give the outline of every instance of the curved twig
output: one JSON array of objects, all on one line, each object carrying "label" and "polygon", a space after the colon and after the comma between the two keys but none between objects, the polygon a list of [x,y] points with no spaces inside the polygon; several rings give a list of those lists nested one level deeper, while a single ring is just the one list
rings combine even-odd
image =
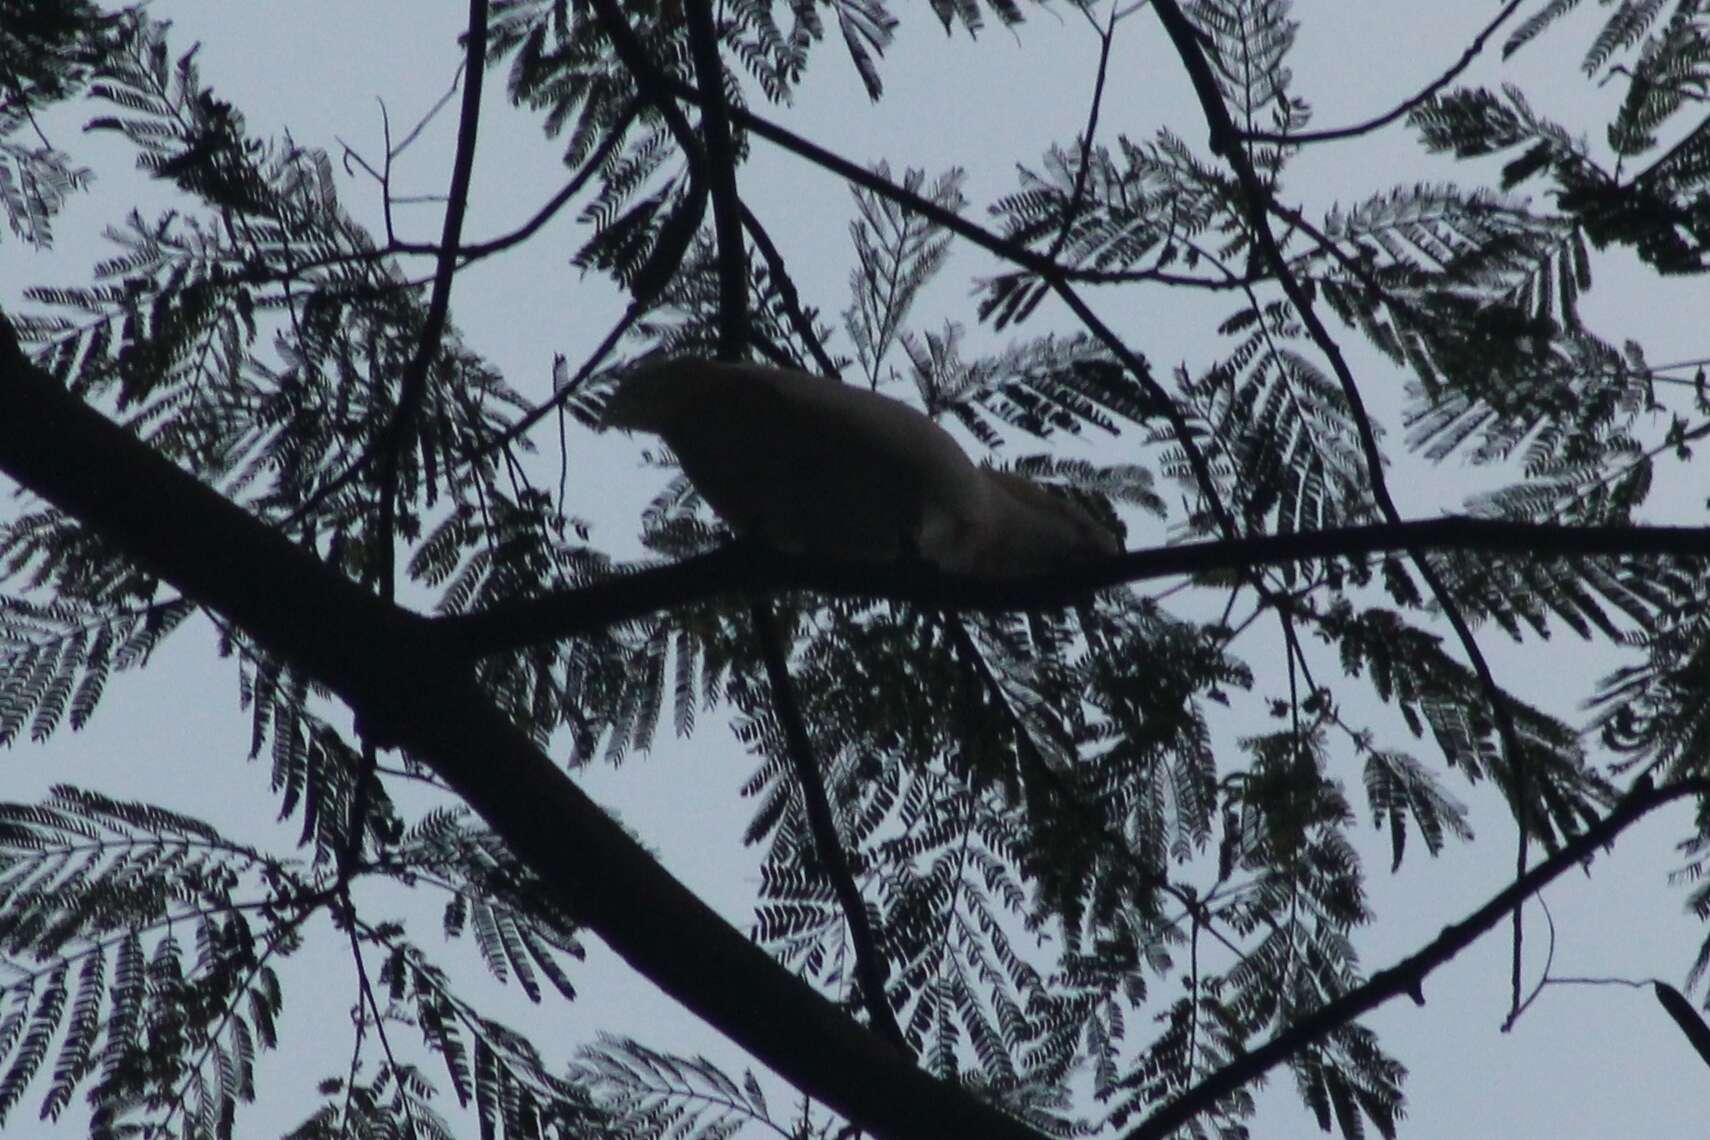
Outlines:
[{"label": "curved twig", "polygon": [[1401,119],[1433,97],[1467,69],[1475,58],[1480,54],[1490,38],[1522,4],[1525,0],[1510,0],[1476,36],[1458,59],[1438,77],[1388,111],[1364,121],[1344,127],[1292,134],[1271,132],[1243,132],[1238,136],[1242,141],[1291,145],[1300,145],[1347,139],[1370,133]]}]

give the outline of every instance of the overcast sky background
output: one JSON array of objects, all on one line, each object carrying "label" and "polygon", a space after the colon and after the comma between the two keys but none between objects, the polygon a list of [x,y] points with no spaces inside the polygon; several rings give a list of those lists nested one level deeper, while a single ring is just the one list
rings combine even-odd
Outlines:
[{"label": "overcast sky background", "polygon": [[[1576,986],[1549,989],[1508,1035],[1499,1031],[1508,1006],[1506,926],[1427,981],[1425,1008],[1393,1002],[1367,1021],[1411,1071],[1404,1137],[1702,1137],[1710,1077],[1645,989]],[[794,108],[755,107],[853,160],[966,171],[973,212],[1015,187],[1014,161],[1034,165],[1051,143],[1070,144],[1084,123],[1098,41],[1072,8],[1034,9],[1022,29],[945,37],[924,5],[902,5],[899,39],[884,61],[886,100],[870,106],[838,42],[820,45]],[[174,51],[200,41],[202,78],[244,111],[257,137],[289,130],[298,144],[380,156],[382,98],[397,135],[447,91],[467,8],[459,2],[159,2],[150,11],[175,21]],[[62,780],[155,801],[247,835],[276,811],[265,762],[243,763],[249,736],[233,673],[202,622],[175,635],[146,674],[118,677],[90,728],[0,757],[0,795],[28,801]],[[576,777],[631,825],[673,870],[740,927],[747,927],[756,860],[738,845],[749,807],[735,793],[753,766],[717,717],[704,717],[692,742],[667,741],[617,772],[597,765]],[[581,237],[571,208],[527,244],[458,275],[451,312],[466,341],[533,399],[548,395],[554,353],[579,363],[622,311],[624,297],[566,264]],[[1443,71],[1499,5],[1469,0],[1300,2],[1295,91],[1314,104],[1317,128],[1338,125],[1385,110]],[[1687,809],[1651,818],[1583,876],[1569,875],[1545,894],[1557,927],[1554,974],[1682,981],[1704,932],[1663,880],[1690,819]],[[1450,784],[1471,809],[1479,840],[1429,861],[1416,843],[1395,877],[1381,835],[1364,831],[1377,923],[1357,935],[1368,972],[1408,953],[1502,887],[1512,862],[1513,829],[1493,787]],[[806,301],[831,320],[847,302],[849,194],[835,181],[758,141],[738,181],[783,251]],[[533,1010],[513,995],[496,996],[493,1011],[563,1055],[602,1028],[680,1052],[705,1051],[734,1072],[749,1063],[733,1048],[655,994],[591,940],[591,961],[572,973],[583,999]],[[348,1046],[346,962],[303,953],[283,967],[287,1013],[279,1052],[262,1059],[263,1104],[239,1122],[243,1135],[274,1133],[300,1120],[315,1080],[341,1070]],[[61,216],[52,255],[0,243],[0,301],[12,309],[26,284],[85,282],[90,264],[111,252],[96,236],[133,204],[166,205],[113,138],[78,135],[86,111],[48,121],[55,142],[98,170],[99,183]],[[519,225],[565,180],[558,143],[543,140],[536,117],[508,107],[502,70],[490,74],[465,240],[479,240]],[[1179,64],[1148,12],[1118,29],[1099,139],[1148,138],[1163,124],[1200,147],[1205,125]],[[1703,354],[1704,287],[1689,281],[1658,291],[1622,256],[1597,255],[1585,312],[1605,337],[1640,339],[1654,363]],[[1452,177],[1452,167],[1425,162],[1407,132],[1395,130],[1297,158],[1281,193],[1313,214],[1399,183]],[[572,433],[569,508],[593,521],[595,544],[633,554],[638,512],[662,477],[639,464],[641,441]],[[1196,371],[1222,352],[1213,329],[1228,303],[1166,289],[1091,295],[1096,307],[1161,372],[1183,362]],[[1507,72],[1489,51],[1465,81],[1517,78],[1540,107],[1599,139],[1602,114],[1620,92],[1592,89],[1576,72],[1592,23],[1578,17],[1529,48]],[[1616,661],[1589,653],[1569,631],[1518,648],[1488,626],[1478,632],[1499,679],[1561,715]],[[1386,444],[1398,503],[1411,516],[1450,511],[1486,477],[1453,464],[1428,470],[1407,457],[1394,416]],[[994,263],[964,246],[912,317],[917,330],[964,323],[976,348],[1005,343],[977,326],[969,283]],[[456,119],[454,102],[396,167],[400,193],[443,194]],[[1268,1140],[1319,1135],[1284,1074],[1273,1078],[1252,1131]],[[1392,414],[1402,378],[1350,334],[1340,340],[1374,409]],[[345,206],[380,232],[377,187],[340,169]],[[1236,648],[1258,673],[1257,693],[1277,692],[1276,658],[1262,635]],[[438,206],[403,208],[400,236],[436,240]],[[1671,519],[1702,522],[1703,478],[1686,478]],[[1381,710],[1368,718],[1428,762],[1440,757]],[[1545,921],[1529,908],[1529,980],[1543,969]],[[413,937],[437,952],[437,899],[403,909],[428,917]],[[1356,761],[1344,746],[1331,761],[1364,812]],[[1020,335],[1073,326],[1047,303]],[[1163,527],[1134,518],[1130,546],[1164,540]],[[443,957],[478,970],[471,955],[452,948]],[[551,429],[536,434],[556,470]],[[1123,455],[1121,441],[1099,444],[1106,459]],[[1230,723],[1230,739],[1266,725]],[[1320,677],[1337,676],[1333,660],[1320,657]]]}]

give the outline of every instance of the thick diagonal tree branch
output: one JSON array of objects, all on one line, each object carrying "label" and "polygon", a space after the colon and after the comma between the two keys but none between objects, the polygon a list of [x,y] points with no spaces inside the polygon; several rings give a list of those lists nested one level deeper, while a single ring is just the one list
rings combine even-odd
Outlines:
[{"label": "thick diagonal tree branch", "polygon": [[431,623],[374,597],[182,471],[75,398],[24,357],[9,324],[0,318],[0,469],[335,692],[382,741],[401,746],[443,778],[547,885],[552,901],[599,936],[642,975],[795,1086],[880,1137],[925,1140],[954,1136],[1039,1140],[1038,1134],[971,1095],[931,1078],[765,954],[670,875],[492,706],[473,681],[466,662],[446,653]]}]

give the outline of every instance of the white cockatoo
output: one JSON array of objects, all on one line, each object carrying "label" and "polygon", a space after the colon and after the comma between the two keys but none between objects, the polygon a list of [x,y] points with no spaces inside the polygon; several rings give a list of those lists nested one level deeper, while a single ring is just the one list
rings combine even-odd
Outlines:
[{"label": "white cockatoo", "polygon": [[979,467],[934,420],[900,401],[824,378],[766,366],[681,358],[642,364],[618,382],[605,408],[604,426],[657,434],[670,445],[696,489],[738,534],[756,536],[784,552],[885,562],[915,555],[946,571],[994,577],[1016,577],[1049,572],[1068,564],[1120,551],[1115,536],[1079,507],[1016,475]]}]

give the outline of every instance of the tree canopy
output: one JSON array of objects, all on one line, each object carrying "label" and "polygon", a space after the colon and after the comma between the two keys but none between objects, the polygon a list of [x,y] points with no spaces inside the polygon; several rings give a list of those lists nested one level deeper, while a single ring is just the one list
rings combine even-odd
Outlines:
[{"label": "tree canopy", "polygon": [[[1363,1021],[1484,936],[1512,945],[1510,1025],[1559,974],[1527,957],[1541,890],[1675,804],[1684,903],[1709,914],[1710,694],[1706,504],[1664,490],[1710,429],[1704,363],[1649,361],[1641,313],[1592,320],[1593,268],[1618,262],[1663,297],[1688,297],[1710,238],[1710,21],[1691,0],[1512,0],[1493,9],[1425,87],[1348,125],[1319,126],[1294,63],[1301,27],[1286,0],[935,1],[916,14],[878,0],[470,0],[441,106],[410,130],[387,119],[383,151],[254,130],[155,6],[0,0],[0,202],[11,231],[0,313],[0,472],[24,494],[0,523],[0,744],[36,743],[99,718],[107,689],[172,642],[201,639],[222,655],[294,845],[247,826],[82,786],[0,804],[0,1124],[39,1115],[101,1136],[242,1134],[259,1086],[309,1074],[292,1137],[835,1137],[1248,1136],[1263,1080],[1286,1077],[1312,1123],[1350,1139],[1404,1130],[1407,1049]],[[859,563],[734,539],[664,450],[618,469],[590,457],[606,398],[637,361],[660,356],[749,361],[832,376],[919,407],[1005,477],[1020,475],[1125,539],[1125,552],[1018,579],[945,572],[918,557]],[[1079,128],[1038,155],[1004,152],[1012,183],[982,200],[956,166],[897,171],[786,125],[811,68],[853,67],[848,98],[882,101],[905,20],[983,43],[999,30],[1025,41],[1042,17],[1076,23],[1098,47]],[[746,913],[715,912],[580,786],[596,765],[624,766],[664,737],[729,732],[751,759],[725,860],[759,868]],[[1479,858],[1504,867],[1508,885],[1387,966],[1364,965],[1373,876],[1469,842],[1482,803]],[[548,376],[508,375],[455,319],[459,282],[551,242],[559,275],[513,288],[561,294],[570,330],[509,329],[558,354]],[[107,257],[76,281],[31,277],[91,175],[64,123],[124,145],[164,204],[112,220]],[[747,1056],[707,1061],[636,1024],[564,1029],[595,938]],[[563,156],[561,181],[516,228],[479,238],[467,221],[501,109]],[[848,218],[841,296],[773,229],[789,198],[750,173],[762,153],[835,189],[788,188],[815,217]],[[349,990],[350,1017],[304,1041],[282,1032],[284,961],[309,955]],[[1198,119],[1176,122],[1105,96],[1139,46],[1161,52]],[[1659,1029],[1710,1062],[1710,1032],[1697,1013],[1710,938],[1677,980],[1648,979]],[[1508,67],[1541,55],[1572,60],[1607,120],[1563,120]],[[394,165],[435,120],[455,124],[429,241],[411,237],[423,204]],[[1160,297],[1191,300],[1193,357],[1155,366],[1145,312]],[[1563,638],[1584,640],[1604,675],[1582,693],[1504,667],[1521,652],[1547,672]],[[1439,177],[1393,185],[1361,159],[1381,140],[1410,147]],[[552,1012],[521,1025],[497,1013],[493,980]],[[1297,171],[1342,148],[1334,201]],[[637,521],[602,514],[638,484],[655,493]]]}]

